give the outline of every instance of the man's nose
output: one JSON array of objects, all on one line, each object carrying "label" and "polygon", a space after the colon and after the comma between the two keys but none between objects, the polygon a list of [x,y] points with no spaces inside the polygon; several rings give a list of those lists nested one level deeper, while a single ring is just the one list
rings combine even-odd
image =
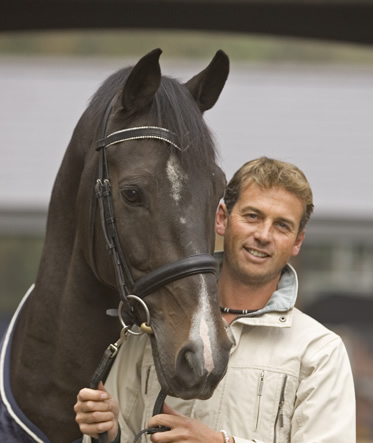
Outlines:
[{"label": "man's nose", "polygon": [[263,243],[266,243],[270,241],[272,234],[272,227],[271,223],[267,222],[263,222],[256,226],[256,231],[255,229],[254,235],[255,239]]}]

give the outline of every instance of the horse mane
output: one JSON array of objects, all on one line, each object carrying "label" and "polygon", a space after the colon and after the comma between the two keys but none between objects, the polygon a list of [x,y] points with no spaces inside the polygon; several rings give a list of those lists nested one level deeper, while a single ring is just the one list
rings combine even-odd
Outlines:
[{"label": "horse mane", "polygon": [[[202,116],[197,104],[186,86],[175,79],[167,76],[162,76],[160,86],[153,99],[148,113],[148,117],[154,125],[165,128],[177,134],[182,152],[172,146],[167,145],[179,158],[183,166],[187,169],[191,168],[202,173],[212,171],[218,156],[213,136]],[[132,68],[132,67],[121,69],[107,78],[92,97],[87,110],[96,123],[96,127],[102,128],[103,116],[112,99],[125,82]]]}]

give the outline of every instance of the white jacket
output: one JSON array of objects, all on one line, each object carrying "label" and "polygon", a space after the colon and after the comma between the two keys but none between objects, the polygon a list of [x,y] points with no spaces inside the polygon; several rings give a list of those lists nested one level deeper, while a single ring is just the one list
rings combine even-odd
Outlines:
[{"label": "white jacket", "polygon": [[[297,278],[294,270],[289,264],[285,269],[278,288],[264,309],[257,313],[235,319],[226,329],[234,344],[231,353],[227,373],[210,399],[185,401],[167,396],[166,402],[183,414],[198,419],[217,431],[224,429],[235,438],[236,443],[256,442],[327,443],[352,443],[356,442],[355,419],[355,395],[350,363],[343,343],[340,337],[294,307],[297,290]],[[160,389],[152,357],[150,342],[147,336],[135,337],[131,336],[122,346],[105,386],[118,400],[121,408],[120,423],[122,434],[121,443],[132,443],[135,435],[147,426],[155,401]],[[150,442],[149,436],[143,436],[142,442]]]}]

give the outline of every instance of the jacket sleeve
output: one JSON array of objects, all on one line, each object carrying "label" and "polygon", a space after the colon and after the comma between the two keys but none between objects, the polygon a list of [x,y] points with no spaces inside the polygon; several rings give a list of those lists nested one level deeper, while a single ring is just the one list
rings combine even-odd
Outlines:
[{"label": "jacket sleeve", "polygon": [[292,421],[291,443],[317,441],[347,443],[354,443],[356,439],[356,418],[354,385],[350,363],[345,347],[340,337],[336,336],[305,359],[296,398],[294,414]]},{"label": "jacket sleeve", "polygon": [[[302,364],[299,386],[297,390],[293,416],[291,420],[291,430],[290,443],[318,442],[329,443],[356,443],[356,417],[354,384],[349,359],[344,344],[338,336],[334,337],[320,347],[314,346],[310,355],[305,355]],[[260,440],[234,436],[235,443],[272,443],[272,440],[264,442]]]}]

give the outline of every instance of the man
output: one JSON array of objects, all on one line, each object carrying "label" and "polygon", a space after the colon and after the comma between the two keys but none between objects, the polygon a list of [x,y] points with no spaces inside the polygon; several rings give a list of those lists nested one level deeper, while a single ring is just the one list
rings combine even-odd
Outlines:
[{"label": "man", "polygon": [[298,168],[290,164],[263,157],[245,164],[234,176],[227,187],[223,203],[219,205],[216,218],[216,232],[224,237],[224,251],[218,285],[219,300],[227,332],[233,343],[227,373],[210,399],[185,401],[167,397],[163,413],[151,418],[152,407],[159,390],[148,337],[132,338],[126,343],[125,356],[116,360],[106,385],[109,394],[103,389],[96,391],[85,389],[80,391],[75,409],[82,432],[94,436],[103,431],[109,430],[109,438],[114,439],[118,433],[118,415],[122,442],[132,442],[135,434],[144,427],[167,426],[171,430],[154,434],[146,441],[159,442],[243,443],[248,442],[306,442],[355,443],[355,400],[352,374],[345,347],[338,336],[294,307],[297,294],[297,275],[287,261],[298,254],[305,236],[305,228],[313,209],[312,192],[305,176]]}]

